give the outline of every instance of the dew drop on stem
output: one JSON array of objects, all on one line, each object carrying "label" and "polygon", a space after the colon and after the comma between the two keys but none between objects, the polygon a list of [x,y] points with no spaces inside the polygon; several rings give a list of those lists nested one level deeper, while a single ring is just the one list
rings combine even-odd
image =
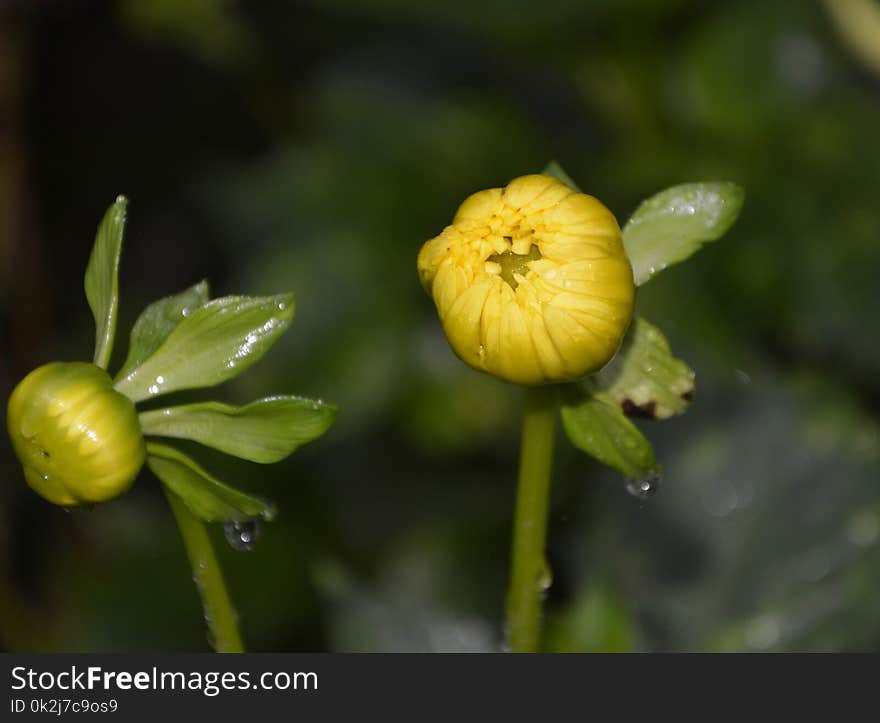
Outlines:
[{"label": "dew drop on stem", "polygon": [[546,560],[544,560],[537,579],[537,590],[543,595],[545,595],[553,583],[553,572]]},{"label": "dew drop on stem", "polygon": [[248,551],[252,550],[260,534],[260,524],[258,520],[229,520],[224,523],[224,531],[225,537],[229,545],[234,549],[241,551]]}]

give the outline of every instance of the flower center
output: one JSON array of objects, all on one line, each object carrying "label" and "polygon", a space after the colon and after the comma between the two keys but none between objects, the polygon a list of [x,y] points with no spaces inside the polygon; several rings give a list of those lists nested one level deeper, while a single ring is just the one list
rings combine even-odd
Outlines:
[{"label": "flower center", "polygon": [[528,254],[517,254],[510,251],[489,256],[487,261],[497,263],[501,268],[500,276],[511,288],[516,289],[518,283],[515,278],[516,274],[524,276],[528,272],[530,263],[543,258],[536,244],[531,244]]}]

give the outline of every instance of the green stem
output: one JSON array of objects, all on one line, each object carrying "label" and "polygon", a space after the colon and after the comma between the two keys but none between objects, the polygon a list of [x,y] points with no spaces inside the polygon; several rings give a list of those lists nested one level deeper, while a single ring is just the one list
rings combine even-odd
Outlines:
[{"label": "green stem", "polygon": [[179,528],[193,572],[193,576],[203,604],[205,619],[209,629],[215,649],[219,652],[235,653],[244,651],[244,646],[238,627],[237,616],[227,591],[223,576],[209,536],[205,524],[190,511],[181,498],[166,489],[166,494]]},{"label": "green stem", "polygon": [[538,647],[541,617],[542,598],[549,583],[549,572],[544,553],[546,535],[558,400],[555,387],[531,387],[527,391],[522,437],[519,475],[512,544],[511,577],[507,601],[507,619],[509,648],[514,652],[535,652]]}]

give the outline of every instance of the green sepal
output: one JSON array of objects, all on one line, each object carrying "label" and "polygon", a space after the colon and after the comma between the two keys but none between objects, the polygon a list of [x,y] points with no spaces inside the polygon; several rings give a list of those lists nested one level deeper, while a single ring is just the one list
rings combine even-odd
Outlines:
[{"label": "green sepal", "polygon": [[563,387],[561,413],[564,430],[574,446],[631,479],[642,479],[659,471],[652,446],[636,427],[622,412],[620,406],[605,393],[591,389],[589,383],[569,384]]},{"label": "green sepal", "polygon": [[554,178],[578,193],[583,193],[579,187],[556,160],[551,160],[540,173]]},{"label": "green sepal", "polygon": [[208,302],[209,298],[208,281],[204,280],[178,294],[163,298],[149,305],[140,315],[132,328],[127,358],[117,375],[117,379],[121,379],[132,371],[156,351],[179,323],[192,314],[194,310]]},{"label": "green sepal", "polygon": [[175,448],[154,442],[147,442],[147,465],[165,486],[182,500],[195,515],[207,522],[240,521],[261,518],[267,520],[273,519],[276,511],[271,503],[240,491],[214,478],[193,460]]},{"label": "green sepal", "polygon": [[606,367],[593,378],[597,388],[604,393],[621,408],[625,415],[656,419],[664,419],[683,413],[688,407],[694,391],[694,372],[685,362],[673,356],[666,338],[658,328],[640,317],[636,317],[625,335],[620,351]]},{"label": "green sepal", "polygon": [[241,373],[261,358],[290,325],[294,311],[293,293],[267,297],[230,296],[212,300],[196,309],[176,326],[153,354],[133,370],[116,380],[114,388],[135,401],[151,398],[174,391],[214,386]]},{"label": "green sepal", "polygon": [[703,182],[678,185],[667,189],[642,202],[623,228],[624,247],[632,265],[635,284],[641,285],[669,266],[685,260],[701,248],[703,244],[720,238],[736,220],[743,204],[744,192],[740,186],[729,182]]},{"label": "green sepal", "polygon": [[118,312],[119,297],[118,288],[118,273],[127,211],[128,199],[121,194],[106,212],[98,228],[84,279],[86,297],[94,318],[96,327],[96,336],[94,356],[94,364],[106,370],[112,353]]},{"label": "green sepal", "polygon": [[337,413],[337,407],[318,401],[291,396],[272,396],[238,407],[216,402],[199,403],[142,412],[139,417],[142,432],[147,435],[189,439],[240,458],[259,463],[273,463],[285,458],[300,446],[323,435],[332,424]]}]

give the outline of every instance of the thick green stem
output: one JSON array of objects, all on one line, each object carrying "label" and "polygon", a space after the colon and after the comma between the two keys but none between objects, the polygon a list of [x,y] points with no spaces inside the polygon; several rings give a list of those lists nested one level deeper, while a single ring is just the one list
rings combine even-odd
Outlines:
[{"label": "thick green stem", "polygon": [[166,494],[179,528],[193,572],[193,577],[203,604],[205,620],[208,626],[215,649],[219,652],[237,653],[244,652],[244,646],[238,627],[237,616],[227,591],[223,576],[209,536],[205,524],[190,511],[179,497],[166,489]]},{"label": "thick green stem", "polygon": [[555,387],[533,387],[528,389],[523,423],[519,476],[512,542],[511,577],[507,603],[507,620],[509,649],[514,652],[534,652],[538,649],[543,594],[549,584],[550,573],[545,558],[545,547],[558,400]]}]

